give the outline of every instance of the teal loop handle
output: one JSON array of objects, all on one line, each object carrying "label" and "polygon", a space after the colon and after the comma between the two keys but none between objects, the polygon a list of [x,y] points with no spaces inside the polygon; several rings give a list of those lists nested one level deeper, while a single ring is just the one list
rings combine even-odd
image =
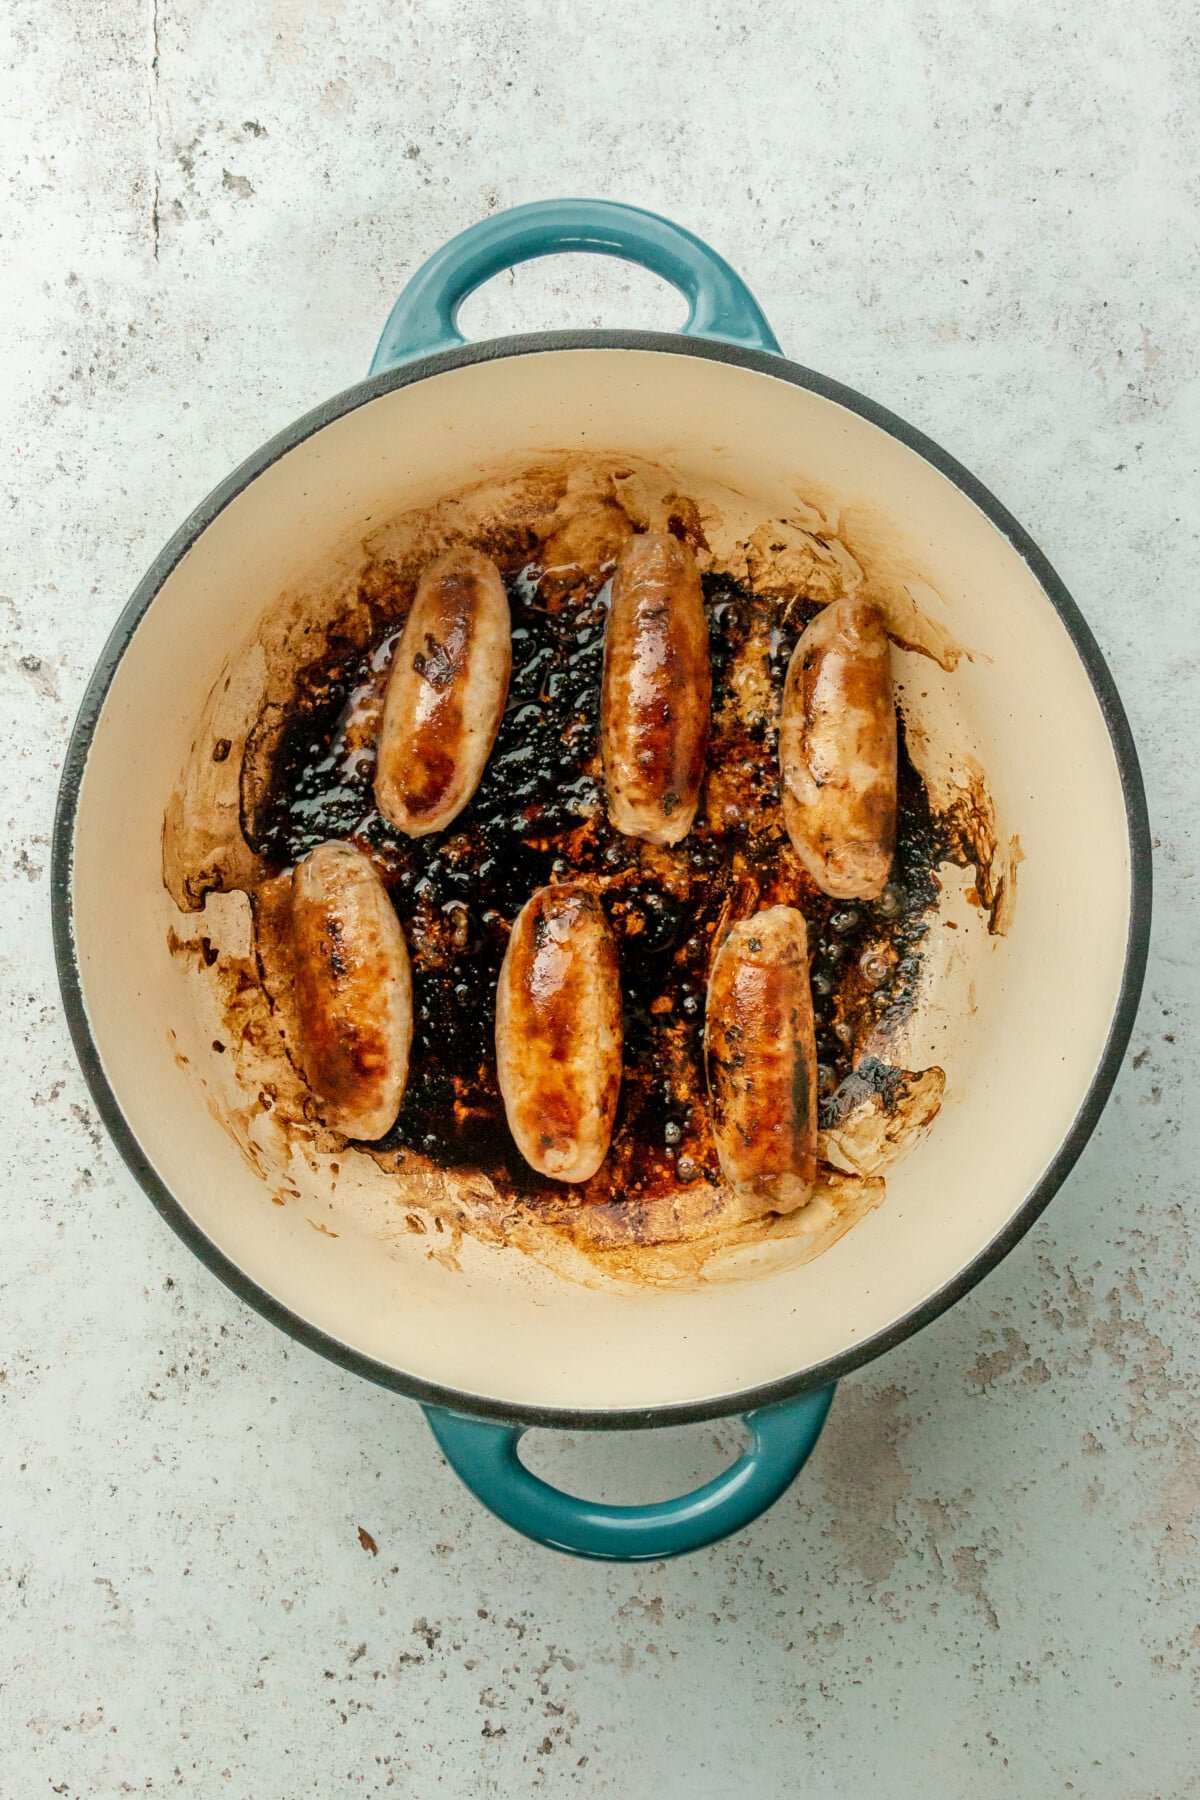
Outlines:
[{"label": "teal loop handle", "polygon": [[570,252],[609,255],[641,266],[664,278],[688,299],[689,311],[682,333],[778,353],[781,348],[753,295],[728,263],[691,232],[649,211],[609,201],[566,199],[532,203],[490,216],[451,239],[418,270],[395,303],[369,370],[372,376],[419,357],[463,346],[466,341],[456,323],[464,300],[486,281],[514,265],[542,256]]},{"label": "teal loop handle", "polygon": [[620,1561],[660,1560],[696,1551],[746,1527],[780,1497],[803,1468],[820,1435],[835,1392],[833,1386],[744,1415],[750,1446],[727,1471],[693,1492],[666,1502],[637,1506],[611,1506],[564,1493],[530,1472],[518,1458],[518,1445],[527,1427],[503,1424],[427,1406],[425,1412],[438,1443],[455,1473],[488,1510],[524,1535],[552,1549],[587,1558]]}]

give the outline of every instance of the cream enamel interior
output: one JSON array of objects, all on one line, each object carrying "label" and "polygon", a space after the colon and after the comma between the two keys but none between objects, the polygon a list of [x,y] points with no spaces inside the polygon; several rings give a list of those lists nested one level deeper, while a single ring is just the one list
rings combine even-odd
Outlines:
[{"label": "cream enamel interior", "polygon": [[[256,1285],[340,1343],[420,1380],[518,1406],[596,1410],[655,1408],[721,1399],[822,1364],[892,1326],[958,1274],[1004,1229],[1059,1149],[1098,1067],[1119,994],[1129,921],[1129,840],[1119,772],[1099,705],[1069,635],[1030,569],[980,509],[920,456],[859,415],[784,380],[732,364],[654,350],[596,348],[515,355],[453,369],[382,395],[326,426],[269,467],[216,517],[162,586],[121,659],[98,721],[79,796],[73,880],[75,936],[86,1010],[107,1078],[149,1162],[195,1223]],[[932,591],[921,599],[974,654],[949,678],[925,660],[905,657],[904,679],[925,691],[923,724],[933,737],[965,719],[1006,829],[1018,831],[1024,854],[1013,930],[973,950],[970,965],[933,984],[917,1033],[950,1078],[945,1105],[931,1132],[888,1177],[887,1201],[814,1262],[675,1291],[589,1287],[551,1275],[521,1255],[464,1243],[459,1269],[429,1256],[427,1239],[372,1230],[369,1210],[347,1225],[319,1192],[280,1207],[219,1120],[203,1066],[213,1059],[166,936],[176,916],[161,883],[162,815],[221,665],[284,586],[307,577],[375,523],[479,479],[492,463],[559,448],[632,453],[674,466],[683,492],[732,487],[744,494],[750,520],[788,511],[800,489],[883,520]]]}]

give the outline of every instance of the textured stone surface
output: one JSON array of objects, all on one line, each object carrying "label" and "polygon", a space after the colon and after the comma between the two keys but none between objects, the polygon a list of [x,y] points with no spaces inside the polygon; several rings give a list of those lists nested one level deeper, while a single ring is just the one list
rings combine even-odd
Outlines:
[{"label": "textured stone surface", "polygon": [[[1080,7],[1053,0],[663,6],[289,0],[254,8],[223,0],[11,0],[0,22],[3,469],[0,485],[0,698],[4,735],[2,1001],[8,1065],[0,1309],[0,1788],[7,1797],[189,1791],[271,1800],[342,1791],[827,1796],[1069,1793],[1123,1800],[1196,1794],[1200,1675],[1200,1230],[1195,1215],[1197,678],[1197,56],[1184,0]],[[1029,525],[1080,600],[1118,674],[1143,751],[1159,848],[1157,939],[1133,1052],[1101,1129],[1048,1215],[996,1274],[923,1336],[845,1386],[811,1470],[745,1537],[680,1564],[609,1570],[543,1555],[482,1514],[447,1473],[415,1408],[342,1375],[253,1318],[189,1257],[138,1193],[97,1125],[59,1018],[47,923],[48,835],[58,761],[82,685],[118,608],[155,550],[210,484],[298,411],[361,375],[398,284],[445,237],[492,207],[565,191],[641,201],[691,224],[747,273],[788,350],[882,399],[954,449]],[[526,270],[471,303],[476,333],[563,323],[675,324],[681,306],[648,277],[589,262]],[[634,1442],[617,1476],[610,1443],[552,1441],[541,1466],[618,1499],[663,1494],[717,1465],[737,1436],[727,1427]]]}]

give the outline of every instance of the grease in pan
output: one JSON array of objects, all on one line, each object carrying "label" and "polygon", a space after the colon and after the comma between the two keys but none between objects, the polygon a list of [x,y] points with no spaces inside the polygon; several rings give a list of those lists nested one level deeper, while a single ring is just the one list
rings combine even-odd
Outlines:
[{"label": "grease in pan", "polygon": [[[922,944],[939,896],[938,864],[975,855],[935,812],[899,732],[896,879],[873,902],[842,902],[820,892],[792,851],[780,812],[775,740],[786,665],[805,626],[849,579],[843,557],[816,544],[802,592],[795,578],[773,593],[761,550],[743,558],[739,572],[717,566],[697,508],[671,492],[653,497],[604,471],[581,500],[561,474],[539,491],[532,477],[495,518],[473,520],[472,540],[500,565],[512,609],[513,672],[508,709],[475,796],[447,831],[415,841],[389,827],[372,806],[373,751],[390,655],[422,567],[454,534],[431,517],[409,535],[409,557],[368,559],[341,614],[331,607],[315,654],[293,660],[283,701],[261,707],[243,740],[242,848],[226,860],[256,901],[258,966],[284,1041],[288,1013],[277,876],[326,836],[351,838],[378,866],[412,945],[416,1029],[409,1085],[396,1127],[373,1153],[398,1179],[471,1228],[529,1246],[540,1233],[563,1233],[591,1253],[733,1241],[756,1221],[722,1177],[703,1090],[703,1005],[713,947],[734,920],[770,904],[797,905],[810,923],[822,1120],[822,1162],[805,1229],[819,1246],[880,1197],[888,1154],[937,1112],[942,1073],[899,1068],[887,1057],[919,982]],[[494,988],[511,923],[536,887],[579,876],[594,886],[620,950],[625,1018],[625,1081],[610,1154],[595,1175],[570,1194],[520,1158],[505,1124],[491,1040]],[[657,528],[684,540],[700,566],[712,651],[713,716],[705,785],[693,831],[678,846],[642,844],[615,831],[606,816],[598,720],[608,576],[629,531]],[[273,1108],[281,1130],[291,1117],[318,1150],[336,1148],[283,1078]],[[174,888],[193,898],[185,833],[178,835]],[[745,578],[753,561],[762,591]]]}]

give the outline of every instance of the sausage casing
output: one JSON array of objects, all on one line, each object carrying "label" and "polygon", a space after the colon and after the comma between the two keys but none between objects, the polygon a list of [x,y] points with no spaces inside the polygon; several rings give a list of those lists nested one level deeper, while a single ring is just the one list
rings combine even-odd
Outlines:
[{"label": "sausage casing", "polygon": [[811,622],[792,653],[785,686],[779,741],[784,825],[803,866],[825,893],[840,898],[876,899],[888,881],[895,846],[897,794],[897,733],[890,664],[890,646],[883,618],[875,607],[855,597],[829,603]]},{"label": "sausage casing", "polygon": [[711,711],[711,681],[709,640],[699,573],[690,547],[668,533],[649,533],[632,538],[622,549],[616,565],[606,637],[601,706],[601,738],[610,820],[618,831],[656,845],[675,844],[687,835],[694,820],[704,771]]},{"label": "sausage casing", "polygon": [[568,884],[538,889],[515,920],[500,974],[496,1010],[497,1071],[510,1129],[521,1155],[536,1171],[565,1182],[584,1182],[597,1172],[609,1149],[622,1076],[622,1019],[618,961],[614,941],[597,897],[583,888]]},{"label": "sausage casing", "polygon": [[406,943],[392,904],[370,860],[349,844],[335,840],[316,847],[295,869],[292,886],[292,929],[296,997],[305,1074],[329,1125],[353,1138],[371,1141],[384,1135],[396,1119],[406,1083],[413,1027],[411,970]]},{"label": "sausage casing", "polygon": [[762,1212],[792,1212],[810,1199],[816,1173],[817,1097],[816,1051],[805,920],[796,909],[776,905],[734,925],[714,959],[706,1003],[705,1050],[712,1127],[724,1178],[741,1196],[759,1203]]},{"label": "sausage casing", "polygon": [[507,596],[497,566],[475,548],[463,544],[445,551],[423,573],[393,657],[386,694],[375,779],[375,801],[383,817],[408,836],[419,837],[445,828],[471,800],[481,778],[504,712],[511,671],[511,625]]}]

